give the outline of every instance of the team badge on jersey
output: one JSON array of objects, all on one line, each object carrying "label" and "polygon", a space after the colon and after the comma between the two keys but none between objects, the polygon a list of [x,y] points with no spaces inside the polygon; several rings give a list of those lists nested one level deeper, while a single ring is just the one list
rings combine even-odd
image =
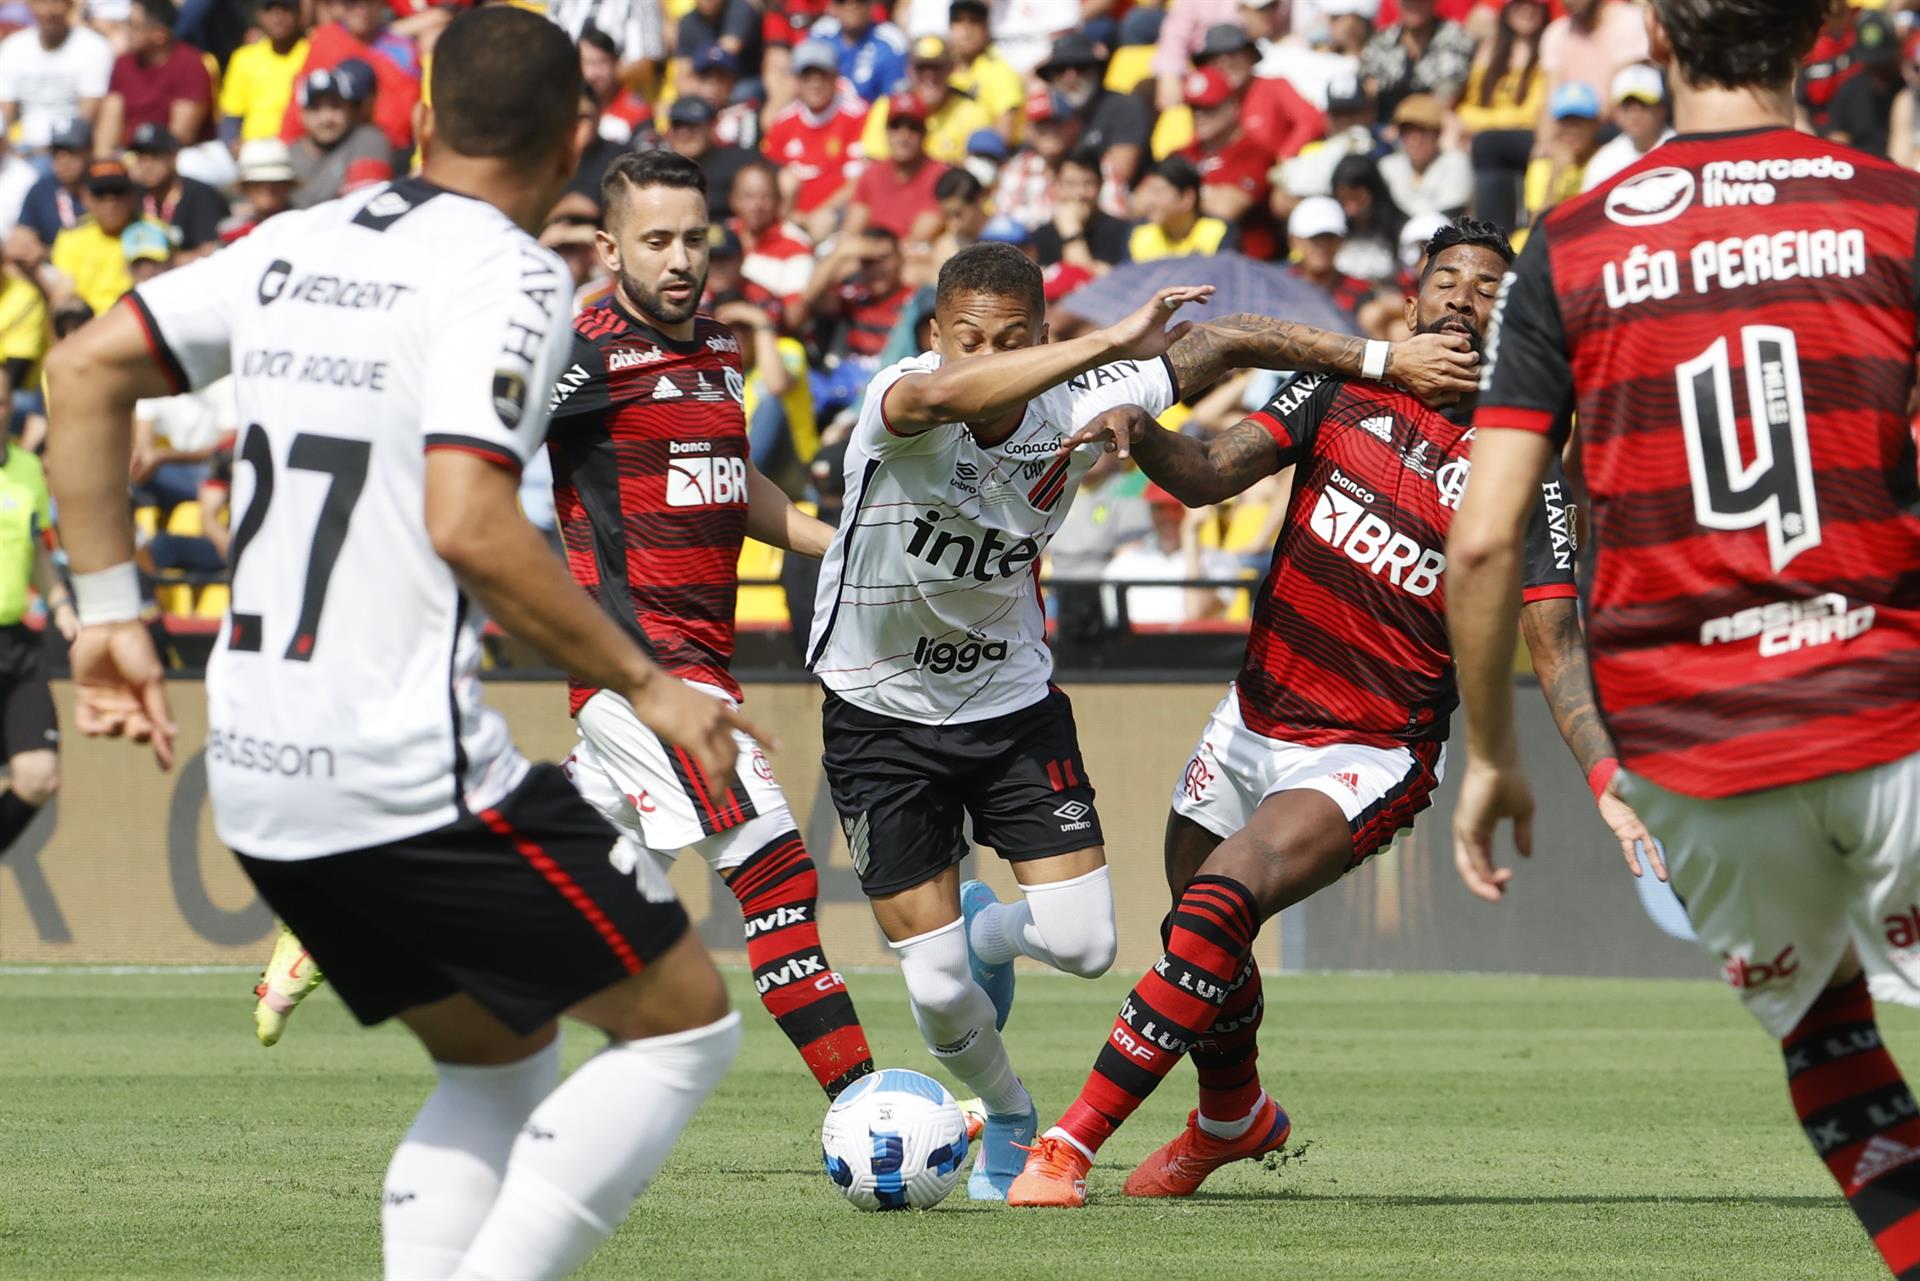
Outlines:
[{"label": "team badge on jersey", "polygon": [[524,413],[528,389],[525,377],[515,370],[500,369],[495,372],[492,382],[492,398],[495,410],[504,425],[511,430],[517,427]]}]

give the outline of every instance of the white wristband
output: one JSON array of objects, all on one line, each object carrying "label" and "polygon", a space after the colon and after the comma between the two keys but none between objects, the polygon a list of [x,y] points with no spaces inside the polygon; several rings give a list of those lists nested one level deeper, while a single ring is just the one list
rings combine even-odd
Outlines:
[{"label": "white wristband", "polygon": [[1380,340],[1368,340],[1365,345],[1363,357],[1362,377],[1368,380],[1381,380],[1385,375],[1390,346],[1388,342]]},{"label": "white wristband", "polygon": [[141,601],[137,572],[133,562],[125,562],[107,569],[72,575],[72,587],[79,624],[84,627],[138,620],[141,612]]}]

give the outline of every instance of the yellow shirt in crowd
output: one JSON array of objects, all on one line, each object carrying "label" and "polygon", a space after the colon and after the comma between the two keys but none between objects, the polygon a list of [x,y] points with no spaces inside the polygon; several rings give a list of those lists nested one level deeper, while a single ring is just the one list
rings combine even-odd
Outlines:
[{"label": "yellow shirt in crowd", "polygon": [[27,611],[31,581],[40,534],[52,526],[49,497],[40,460],[27,449],[0,442],[6,456],[0,463],[0,627],[21,623]]},{"label": "yellow shirt in crowd", "polygon": [[[928,119],[925,151],[933,159],[950,165],[962,163],[967,156],[966,143],[973,133],[994,126],[985,109],[977,100],[955,91]],[[862,137],[862,144],[868,157],[884,157],[889,154],[886,135],[889,112],[887,99],[881,98],[872,106]]]},{"label": "yellow shirt in crowd", "polygon": [[263,39],[242,46],[232,54],[221,85],[219,107],[223,116],[241,119],[241,139],[277,138],[300,71],[308,56],[308,41],[303,37],[285,55],[276,54],[270,41]]},{"label": "yellow shirt in crowd", "polygon": [[61,231],[56,237],[50,253],[51,265],[73,281],[77,295],[99,315],[115,304],[133,285],[120,236],[107,234],[90,216],[75,226]]},{"label": "yellow shirt in crowd", "polygon": [[1155,259],[1196,255],[1211,255],[1217,252],[1228,231],[1228,224],[1217,218],[1201,216],[1184,237],[1177,240],[1170,239],[1164,230],[1154,223],[1145,223],[1133,229],[1129,239],[1129,251],[1132,262],[1141,262]]},{"label": "yellow shirt in crowd", "polygon": [[971,96],[985,110],[991,128],[1008,112],[1017,113],[1009,142],[1018,143],[1023,135],[1025,90],[1021,75],[990,45],[967,66],[957,68],[950,77],[951,87]]},{"label": "yellow shirt in crowd", "polygon": [[0,361],[22,360],[30,367],[18,385],[22,388],[37,387],[39,380],[39,364],[50,344],[49,314],[41,290],[28,280],[9,271],[0,275]]},{"label": "yellow shirt in crowd", "polygon": [[1466,128],[1476,133],[1509,130],[1532,130],[1537,126],[1545,103],[1548,77],[1545,72],[1536,68],[1524,96],[1520,94],[1521,74],[1513,70],[1496,82],[1490,103],[1481,107],[1480,98],[1488,68],[1485,63],[1476,63],[1472,68],[1466,90],[1456,109],[1457,116]]}]

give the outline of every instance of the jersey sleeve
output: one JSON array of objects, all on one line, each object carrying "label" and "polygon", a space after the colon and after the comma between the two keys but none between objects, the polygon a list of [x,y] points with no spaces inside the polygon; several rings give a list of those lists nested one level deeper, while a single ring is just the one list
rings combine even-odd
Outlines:
[{"label": "jersey sleeve", "polygon": [[506,241],[486,259],[444,286],[436,301],[434,340],[420,392],[421,420],[425,449],[459,449],[485,457],[517,471],[544,441],[550,414],[549,389],[556,386],[575,338],[569,320],[572,284],[559,258],[522,235]]},{"label": "jersey sleeve", "polygon": [[258,267],[262,256],[250,237],[232,247],[153,277],[123,298],[138,321],[151,354],[169,380],[173,394],[181,394],[213,382],[231,372],[231,348],[235,327],[245,302],[268,288],[267,277],[290,269],[274,259],[262,270]]},{"label": "jersey sleeve", "polygon": [[1289,466],[1311,452],[1340,382],[1322,374],[1298,374],[1281,382],[1262,408],[1248,415],[1248,420],[1266,430],[1280,450],[1282,468]]},{"label": "jersey sleeve", "polygon": [[1170,360],[1165,355],[1150,361],[1118,361],[1089,370],[1068,381],[1067,386],[1072,403],[1073,429],[1083,428],[1102,412],[1123,405],[1138,405],[1155,418],[1180,400],[1180,388]]},{"label": "jersey sleeve", "polygon": [[1523,600],[1527,603],[1576,596],[1575,563],[1577,556],[1577,510],[1570,500],[1567,482],[1560,461],[1556,457],[1540,484],[1539,500],[1530,519],[1524,543]]},{"label": "jersey sleeve", "polygon": [[1551,271],[1548,226],[1536,226],[1519,258],[1503,280],[1490,329],[1474,426],[1526,430],[1551,436],[1557,445],[1565,443],[1573,402],[1571,363]]},{"label": "jersey sleeve", "polygon": [[610,392],[604,356],[594,341],[572,330],[568,361],[552,385],[549,396],[550,432],[559,436],[582,423],[597,419],[610,405]]},{"label": "jersey sleeve", "polygon": [[881,371],[868,386],[853,434],[855,441],[870,455],[881,458],[912,452],[926,447],[943,434],[943,429],[937,426],[920,432],[904,433],[897,431],[889,420],[885,405],[887,392],[905,376],[932,373],[938,366],[925,364],[920,360],[908,360]]}]

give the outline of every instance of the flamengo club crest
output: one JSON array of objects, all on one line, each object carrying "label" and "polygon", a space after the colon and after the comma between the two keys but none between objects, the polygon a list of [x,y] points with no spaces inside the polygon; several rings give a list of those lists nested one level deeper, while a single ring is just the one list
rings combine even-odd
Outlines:
[{"label": "flamengo club crest", "polygon": [[1439,503],[1445,508],[1457,510],[1467,482],[1470,470],[1470,460],[1464,457],[1455,459],[1440,467],[1434,477]]}]

